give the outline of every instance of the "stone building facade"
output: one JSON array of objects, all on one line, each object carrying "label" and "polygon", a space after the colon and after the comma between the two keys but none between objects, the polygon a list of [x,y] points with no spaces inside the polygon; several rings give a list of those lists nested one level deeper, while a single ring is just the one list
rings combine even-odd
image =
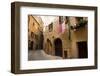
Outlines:
[{"label": "stone building facade", "polygon": [[36,16],[28,15],[28,39],[29,47],[28,45],[30,51],[31,50],[38,50],[42,48],[43,50],[42,46],[43,46],[42,42],[43,43],[42,41],[44,40],[40,40],[43,38],[41,38],[43,34],[43,24],[42,19],[38,16]]},{"label": "stone building facade", "polygon": [[[76,26],[77,23],[78,25],[81,19],[83,22],[83,18],[80,17],[78,21],[76,17],[68,17],[67,19],[67,16],[64,20],[65,22],[62,21],[61,25],[63,26],[64,30],[65,31],[61,30],[59,29],[61,29],[59,21],[61,20],[58,20],[62,17],[61,16],[57,16],[59,17],[56,17],[54,21],[49,24],[47,28],[46,26],[46,31],[44,33],[44,37],[45,37],[44,41],[44,45],[45,49],[43,50],[47,51],[45,52],[51,55],[55,55],[60,56],[64,58],[80,58],[79,55],[80,54],[79,51],[81,51],[84,47],[85,49],[86,48],[85,50],[86,52],[84,53],[83,51],[82,53],[86,54],[87,54],[87,48],[86,45],[87,47],[87,24],[83,24],[82,26],[84,27],[79,26],[81,27],[76,29],[71,29],[70,25],[71,26],[74,27],[78,27],[79,25]],[[81,43],[81,45],[79,45],[80,46],[83,48],[80,50],[78,47],[78,42],[79,43]],[[85,22],[86,21],[87,17],[86,19],[84,17]],[[86,59],[87,55],[85,57]],[[84,59],[84,56],[83,57]]]}]

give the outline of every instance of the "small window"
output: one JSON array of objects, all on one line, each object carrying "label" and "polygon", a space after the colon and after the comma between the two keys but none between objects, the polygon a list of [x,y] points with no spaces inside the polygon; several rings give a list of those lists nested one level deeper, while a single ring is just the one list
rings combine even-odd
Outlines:
[{"label": "small window", "polygon": [[59,24],[61,24],[65,21],[65,17],[63,16],[59,16]]},{"label": "small window", "polygon": [[50,33],[53,29],[53,23],[49,24],[49,31]]},{"label": "small window", "polygon": [[35,25],[34,21],[33,23],[33,27]]},{"label": "small window", "polygon": [[31,32],[31,38],[34,38],[34,34],[35,33]]}]

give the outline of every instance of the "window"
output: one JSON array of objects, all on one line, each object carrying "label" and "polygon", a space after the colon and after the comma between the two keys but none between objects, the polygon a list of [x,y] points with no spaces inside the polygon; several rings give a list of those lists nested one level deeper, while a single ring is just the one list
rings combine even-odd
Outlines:
[{"label": "window", "polygon": [[53,29],[53,23],[49,24],[49,31],[50,33]]}]

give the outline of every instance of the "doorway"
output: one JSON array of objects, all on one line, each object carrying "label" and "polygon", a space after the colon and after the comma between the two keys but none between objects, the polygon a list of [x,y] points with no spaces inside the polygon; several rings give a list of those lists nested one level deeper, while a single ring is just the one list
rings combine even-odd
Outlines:
[{"label": "doorway", "polygon": [[87,45],[87,41],[83,41],[81,42],[77,42],[78,50],[78,58],[88,58],[88,50]]},{"label": "doorway", "polygon": [[58,38],[54,40],[55,51],[55,55],[58,56],[62,57],[62,51],[63,53],[62,46],[62,42],[60,38]]},{"label": "doorway", "polygon": [[46,49],[46,53],[52,55],[52,44],[50,40],[48,39],[47,38]]}]

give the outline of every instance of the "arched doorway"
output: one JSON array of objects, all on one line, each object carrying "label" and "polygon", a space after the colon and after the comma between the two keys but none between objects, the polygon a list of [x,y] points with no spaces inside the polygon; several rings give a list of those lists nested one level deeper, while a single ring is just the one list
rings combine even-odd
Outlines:
[{"label": "arched doorway", "polygon": [[60,38],[58,38],[54,40],[55,51],[55,55],[58,56],[62,57],[62,42]]},{"label": "arched doorway", "polygon": [[47,38],[46,48],[46,52],[47,54],[51,54],[52,56],[52,44],[50,40],[48,39]]}]

